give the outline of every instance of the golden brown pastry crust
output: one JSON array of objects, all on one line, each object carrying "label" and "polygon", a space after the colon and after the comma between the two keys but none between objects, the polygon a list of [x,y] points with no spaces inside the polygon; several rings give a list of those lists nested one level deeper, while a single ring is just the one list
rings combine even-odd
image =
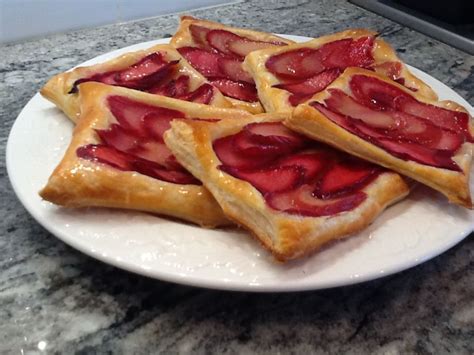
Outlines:
[{"label": "golden brown pastry crust", "polygon": [[[276,76],[266,69],[265,64],[269,58],[275,55],[302,48],[312,48],[316,49],[327,43],[346,38],[351,38],[355,39],[367,36],[375,36],[376,32],[363,29],[352,29],[320,37],[307,42],[295,44],[279,48],[270,48],[252,52],[245,58],[244,67],[252,76],[256,82],[259,98],[264,107],[267,112],[291,112],[294,108],[287,100],[292,94],[284,89],[274,88],[273,86],[282,83]],[[372,53],[376,64],[393,61],[397,61],[401,63],[401,78],[405,79],[405,84],[410,87],[416,88],[421,95],[431,99],[436,100],[437,96],[429,86],[416,77],[408,70],[406,65],[397,57],[396,53],[387,42],[377,36]]]},{"label": "golden brown pastry crust", "polygon": [[390,172],[384,173],[364,189],[368,197],[363,203],[352,211],[326,217],[304,217],[273,210],[267,205],[261,193],[249,183],[229,175],[218,169],[220,162],[211,145],[215,139],[236,133],[249,123],[255,122],[282,121],[287,115],[283,114],[262,114],[239,120],[224,120],[214,124],[203,122],[176,120],[172,122],[172,128],[165,133],[165,141],[180,162],[184,166],[205,185],[214,196],[228,217],[249,229],[260,242],[279,260],[285,261],[306,255],[316,250],[329,241],[344,238],[366,227],[389,205],[405,197],[409,191],[407,184],[398,174]]},{"label": "golden brown pastry crust", "polygon": [[[292,129],[312,138],[325,142],[351,154],[381,165],[421,182],[446,195],[450,201],[459,204],[468,208],[472,208],[472,202],[469,187],[469,179],[472,156],[473,144],[465,142],[453,158],[462,170],[461,172],[429,166],[412,161],[406,161],[396,157],[384,150],[338,126],[315,109],[306,103],[298,106],[285,121],[285,125]],[[390,80],[383,76],[367,70],[355,68],[349,68],[327,88],[337,88],[349,93],[348,82],[352,75],[360,74],[375,77],[397,87],[421,102],[440,107],[468,113],[463,107],[451,101],[438,101],[430,100],[418,93],[413,92],[405,87]],[[317,101],[322,103],[330,94],[326,90],[315,95],[310,101]],[[474,132],[472,119],[469,126],[471,134]]]},{"label": "golden brown pastry crust", "polygon": [[[53,103],[59,108],[75,123],[80,114],[78,94],[69,94],[76,80],[92,76],[93,74],[124,69],[136,63],[146,56],[153,53],[158,52],[163,53],[165,61],[170,61],[179,60],[178,67],[178,72],[189,76],[190,80],[190,89],[194,90],[203,84],[208,82],[203,76],[188,64],[175,48],[167,44],[160,44],[144,50],[127,53],[111,60],[98,64],[90,66],[77,68],[67,72],[58,74],[51,78],[40,91],[43,96]],[[233,107],[232,103],[222,95],[220,91],[214,88],[214,93],[209,105],[218,107],[229,108]]]},{"label": "golden brown pastry crust", "polygon": [[115,169],[106,165],[79,158],[76,154],[77,147],[101,142],[94,129],[104,129],[116,121],[107,108],[105,101],[109,95],[121,95],[145,103],[178,110],[185,113],[190,117],[203,118],[243,118],[251,115],[245,111],[219,108],[178,100],[119,87],[114,87],[98,83],[88,82],[79,85],[79,100],[81,117],[74,131],[72,140],[63,158],[40,193],[41,197],[56,204],[68,207],[98,206],[131,209],[161,214],[176,217],[209,227],[229,224],[222,211],[212,196],[203,186],[174,184],[156,179],[134,172],[128,172]]},{"label": "golden brown pastry crust", "polygon": [[[206,20],[197,19],[190,16],[182,16],[178,30],[172,38],[170,44],[177,48],[189,46],[196,46],[196,45],[189,31],[189,25],[193,24],[213,29],[220,29],[232,32],[236,34],[253,40],[269,42],[274,41],[283,42],[289,44],[295,43],[293,41],[267,33],[247,29],[231,27],[218,23]],[[231,101],[235,108],[244,109],[254,114],[257,114],[263,112],[263,108],[259,102],[252,103],[230,98],[227,99]]]}]

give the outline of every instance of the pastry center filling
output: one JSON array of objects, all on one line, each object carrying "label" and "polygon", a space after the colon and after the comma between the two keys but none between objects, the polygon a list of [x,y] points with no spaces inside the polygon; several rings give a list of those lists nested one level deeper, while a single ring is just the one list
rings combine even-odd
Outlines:
[{"label": "pastry center filling", "polygon": [[79,84],[90,81],[99,82],[111,85],[125,87],[142,91],[166,96],[178,99],[206,104],[210,102],[213,96],[213,90],[212,86],[206,83],[196,89],[191,91],[189,83],[190,79],[188,75],[180,75],[177,69],[178,60],[167,62],[160,52],[155,52],[143,58],[138,62],[122,70],[112,71],[101,73],[97,73],[89,77],[80,79],[75,82],[70,93],[75,93]]},{"label": "pastry center filling", "polygon": [[318,49],[304,48],[290,51],[270,57],[265,64],[268,70],[280,79],[281,83],[273,86],[290,92],[289,102],[293,107],[309,99],[315,94],[323,90],[333,82],[347,67],[359,67],[373,70],[403,84],[404,80],[400,77],[402,68],[401,62],[386,62],[376,65],[372,53],[374,46],[374,36],[367,36],[356,39],[351,38],[338,40],[325,44]]},{"label": "pastry center filling", "polygon": [[461,171],[460,167],[452,159],[464,142],[474,142],[469,130],[469,117],[467,113],[449,110],[420,102],[397,87],[373,77],[361,75],[354,75],[349,82],[351,96],[338,89],[329,89],[330,96],[325,99],[323,103],[315,102],[309,104],[332,121],[352,133],[374,144],[401,159],[414,161],[427,165],[457,171]]},{"label": "pastry center filling", "polygon": [[219,169],[237,178],[248,182],[261,192],[266,202],[271,208],[291,214],[316,217],[332,215],[351,210],[360,205],[367,197],[363,189],[385,170],[381,168],[333,149],[328,146],[308,139],[287,129],[282,123],[255,123],[245,126],[239,133],[213,141],[213,148],[221,163]]},{"label": "pastry center filling", "polygon": [[269,42],[255,41],[224,30],[215,30],[196,25],[190,25],[189,29],[194,42],[197,47],[183,47],[178,49],[181,55],[198,71],[204,76],[226,96],[248,102],[254,102],[258,101],[257,91],[253,79],[242,67],[242,62],[246,55],[252,51],[265,48],[272,46],[280,46],[286,44],[281,42]]},{"label": "pastry center filling", "polygon": [[106,129],[96,131],[101,140],[101,144],[91,144],[77,148],[76,153],[78,157],[107,165],[123,171],[134,171],[153,178],[177,184],[190,184],[201,185],[200,181],[196,179],[180,165],[163,141],[163,134],[170,126],[170,121],[175,118],[185,118],[185,113],[171,109],[153,106],[134,101],[125,97],[115,95],[108,97],[107,102],[111,113],[116,119],[117,123],[113,123]]}]

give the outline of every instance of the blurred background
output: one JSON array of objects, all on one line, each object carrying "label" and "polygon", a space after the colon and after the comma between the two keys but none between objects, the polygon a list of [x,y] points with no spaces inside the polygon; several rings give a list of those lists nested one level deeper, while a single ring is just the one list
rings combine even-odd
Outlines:
[{"label": "blurred background", "polygon": [[0,0],[0,43],[16,42],[25,39],[37,37],[48,34],[101,25],[123,22],[193,9],[229,3],[235,3],[240,1],[210,0],[175,0],[169,1],[157,0],[39,0]]}]

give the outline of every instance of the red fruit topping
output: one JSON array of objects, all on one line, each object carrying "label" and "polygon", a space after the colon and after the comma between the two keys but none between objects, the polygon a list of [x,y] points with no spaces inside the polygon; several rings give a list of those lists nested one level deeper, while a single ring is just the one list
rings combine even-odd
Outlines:
[{"label": "red fruit topping", "polygon": [[109,146],[113,147],[118,150],[125,152],[135,148],[138,144],[139,139],[132,133],[123,129],[120,125],[116,124],[112,124],[107,130],[96,130],[100,138],[103,142]]},{"label": "red fruit topping", "polygon": [[255,142],[266,145],[285,145],[288,149],[293,150],[303,147],[307,143],[307,139],[300,135],[292,131],[279,122],[267,122],[265,123],[254,123],[246,126],[243,131],[249,132],[252,136],[252,138]]},{"label": "red fruit topping", "polygon": [[168,63],[162,58],[162,54],[158,52],[149,55],[130,67],[119,72],[117,76],[118,81],[124,82],[137,81],[143,78],[155,73]]},{"label": "red fruit topping", "polygon": [[403,144],[389,139],[382,138],[378,139],[379,145],[396,156],[402,159],[416,161],[420,163],[456,171],[462,171],[458,165],[452,160],[453,152],[449,150],[441,150],[431,149],[415,143],[405,142]]},{"label": "red fruit topping", "polygon": [[315,94],[323,90],[335,80],[339,76],[341,72],[339,68],[334,68],[332,69],[326,70],[300,82],[284,84],[280,84],[275,86],[274,87],[286,90],[294,94],[289,97],[289,101],[292,106],[296,106],[296,105],[309,99]]},{"label": "red fruit topping", "polygon": [[283,191],[294,188],[298,184],[302,177],[303,172],[298,166],[272,167],[259,170],[249,171],[227,166],[219,166],[220,169],[233,176],[251,183],[256,189],[263,193]]},{"label": "red fruit topping", "polygon": [[263,166],[275,159],[275,155],[265,155],[253,156],[251,157],[242,153],[242,151],[237,148],[235,144],[234,136],[226,136],[228,137],[220,138],[213,142],[213,148],[219,160],[225,165],[238,168],[247,169],[251,169],[256,167]]},{"label": "red fruit topping", "polygon": [[457,132],[462,132],[464,135],[466,140],[470,142],[474,141],[469,129],[469,116],[466,112],[453,111],[432,105],[421,103],[410,97],[402,96],[404,97],[397,97],[395,101],[395,105],[397,109],[406,113],[423,118],[444,129],[448,129]]},{"label": "red fruit topping", "polygon": [[185,95],[177,96],[176,98],[197,103],[205,104],[209,104],[214,94],[214,89],[212,85],[206,83],[206,84],[201,85],[200,87],[193,91]]},{"label": "red fruit topping", "polygon": [[206,49],[211,49],[211,48],[207,41],[207,35],[210,30],[210,29],[200,26],[192,24],[189,27],[190,32],[193,39],[199,47]]},{"label": "red fruit topping", "polygon": [[374,60],[372,56],[372,52],[374,41],[374,37],[363,37],[356,40],[350,39],[344,39],[328,43],[322,46],[318,49],[303,48],[287,52],[270,57],[265,64],[268,70],[281,78],[292,79],[306,79],[328,69],[339,68],[341,71],[348,67],[368,67],[373,64]]},{"label": "red fruit topping", "polygon": [[133,170],[141,174],[145,175],[161,180],[177,184],[186,184],[201,185],[201,182],[195,178],[189,173],[187,171],[179,170],[168,170],[155,163],[137,158],[133,162]]},{"label": "red fruit topping", "polygon": [[348,160],[337,162],[328,170],[317,187],[314,193],[318,198],[327,199],[342,196],[352,192],[355,189],[361,189],[366,186],[377,176],[380,169],[373,165],[356,160],[348,159]]},{"label": "red fruit topping", "polygon": [[253,78],[251,77],[249,73],[245,71],[242,67],[242,63],[240,60],[228,58],[220,58],[218,63],[220,69],[224,76],[232,80],[237,81],[244,81],[253,84],[254,82]]},{"label": "red fruit topping", "polygon": [[238,41],[243,38],[228,31],[222,30],[212,30],[207,33],[206,39],[208,43],[215,49],[219,52],[228,55],[233,56],[234,54],[229,48],[229,44],[235,41]]},{"label": "red fruit topping", "polygon": [[317,50],[306,48],[299,49],[272,56],[265,63],[266,67],[269,71],[282,78],[297,79],[304,79],[315,75],[324,70],[325,68],[321,62],[321,55]]},{"label": "red fruit topping", "polygon": [[383,169],[346,155],[318,142],[311,141],[289,130],[279,122],[267,123],[251,123],[235,134],[216,140],[213,144],[213,148],[222,164],[218,168],[237,178],[248,182],[261,192],[269,206],[277,210],[304,216],[323,216],[336,214],[353,209],[366,199],[366,195],[361,190],[377,177]]},{"label": "red fruit topping", "polygon": [[77,156],[84,159],[100,162],[111,166],[121,170],[133,170],[133,165],[131,161],[130,155],[123,152],[119,151],[115,148],[104,145],[94,145],[90,144],[90,145],[79,147],[76,152]]},{"label": "red fruit topping", "polygon": [[258,98],[257,91],[255,85],[250,84],[245,82],[238,82],[227,79],[209,79],[210,82],[216,87],[226,96],[248,102],[257,102]]},{"label": "red fruit topping", "polygon": [[219,64],[219,60],[223,57],[216,53],[212,53],[202,49],[191,47],[183,47],[178,49],[179,53],[199,72],[206,77],[220,77],[224,76],[221,70]]},{"label": "red fruit topping", "polygon": [[311,217],[318,217],[335,215],[344,212],[349,211],[359,206],[367,197],[365,193],[361,191],[354,191],[349,195],[338,199],[326,200],[322,200],[315,197],[313,193],[315,187],[311,185],[302,185],[296,189],[283,192],[271,193],[265,196],[268,204],[274,209],[288,213]]},{"label": "red fruit topping", "polygon": [[303,183],[307,183],[313,180],[331,164],[331,160],[337,158],[337,156],[331,156],[330,151],[325,151],[324,146],[321,146],[323,150],[315,151],[304,151],[300,153],[290,155],[282,159],[274,164],[282,168],[289,166],[293,166],[298,167],[302,169],[303,177],[301,181]]},{"label": "red fruit topping", "polygon": [[248,54],[253,51],[267,48],[269,47],[285,45],[284,43],[280,44],[271,43],[258,41],[253,41],[241,38],[228,44],[228,49],[233,53],[242,58],[243,58]]},{"label": "red fruit topping", "polygon": [[164,119],[181,118],[185,116],[182,112],[165,108],[153,106],[138,102],[122,96],[114,95],[116,96],[109,96],[107,100],[111,113],[115,116],[119,123],[124,129],[132,131],[141,136],[148,136],[148,132],[144,122],[146,116],[151,117],[156,117],[153,119]]},{"label": "red fruit topping", "polygon": [[163,85],[160,84],[155,86],[148,90],[149,94],[150,93],[161,95],[169,97],[178,97],[184,95],[188,92],[189,84],[189,77],[185,75],[182,75],[177,78],[173,80],[171,80],[167,83]]},{"label": "red fruit topping", "polygon": [[140,142],[142,143],[132,151],[128,152],[137,157],[165,166],[168,160],[172,155],[171,151],[169,149],[163,142],[151,141]]},{"label": "red fruit topping", "polygon": [[412,100],[411,96],[399,88],[384,82],[376,78],[362,75],[354,75],[351,79],[349,85],[354,98],[363,105],[373,109],[381,110],[396,109],[395,100],[401,97],[406,97]]},{"label": "red fruit topping", "polygon": [[372,51],[374,43],[374,37],[362,37],[356,40],[352,39],[344,39],[328,43],[319,48],[322,58],[322,62],[325,68],[337,68],[344,69],[348,67],[369,67],[374,61],[372,54]]}]

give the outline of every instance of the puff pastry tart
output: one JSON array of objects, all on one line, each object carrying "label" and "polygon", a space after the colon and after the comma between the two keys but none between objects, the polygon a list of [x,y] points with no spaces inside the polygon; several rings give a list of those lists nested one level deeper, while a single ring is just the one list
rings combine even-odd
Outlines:
[{"label": "puff pastry tart", "polygon": [[412,90],[431,99],[438,98],[430,87],[414,76],[410,72],[397,56],[394,50],[374,32],[363,29],[353,29],[325,36],[303,43],[295,44],[281,48],[271,48],[253,52],[246,57],[244,67],[250,72],[256,83],[259,97],[267,112],[282,111],[290,111],[295,106],[305,101],[318,92],[323,90],[348,67],[360,67],[372,70],[400,83]]},{"label": "puff pastry tart", "polygon": [[463,107],[451,101],[437,101],[431,100],[379,74],[363,69],[349,68],[323,92],[316,94],[309,102],[298,106],[285,122],[287,126],[308,136],[330,144],[349,153],[381,165],[417,180],[439,191],[448,197],[450,201],[472,209],[472,203],[469,188],[469,176],[472,157],[473,139],[473,127],[471,117]]},{"label": "puff pastry tart", "polygon": [[172,38],[171,42],[193,67],[202,74],[227,97],[228,97],[237,108],[245,109],[253,113],[263,112],[253,78],[242,67],[242,63],[245,56],[252,51],[270,47],[273,48],[287,45],[295,42],[270,34],[246,29],[230,27],[217,23],[187,16],[183,16],[176,34]]},{"label": "puff pastry tart", "polygon": [[165,133],[165,141],[180,162],[196,177],[201,180],[214,196],[228,217],[246,227],[278,259],[283,261],[296,258],[312,252],[331,240],[343,238],[364,228],[389,205],[403,198],[409,191],[403,179],[397,174],[335,150],[324,144],[311,140],[286,128],[281,121],[285,116],[281,114],[262,114],[239,120],[223,120],[214,124],[194,121],[176,120],[171,123],[172,128]]},{"label": "puff pastry tart", "polygon": [[76,122],[79,115],[79,106],[77,90],[79,84],[90,81],[103,83],[115,86],[119,86],[188,101],[220,107],[232,107],[231,103],[197,71],[193,69],[171,45],[158,45],[145,50],[125,54],[119,57],[97,65],[77,68],[71,71],[59,74],[50,79],[40,92],[46,98],[58,106],[72,120]]},{"label": "puff pastry tart", "polygon": [[175,118],[199,118],[213,121],[222,118],[237,119],[250,116],[248,112],[231,109],[216,108],[136,91],[97,83],[88,82],[78,86],[81,118],[75,128],[71,142],[63,158],[40,193],[43,198],[56,204],[71,207],[99,206],[140,210],[175,217],[209,227],[229,224],[218,204],[202,184],[178,163],[163,141],[163,132],[169,128],[170,121]]}]

